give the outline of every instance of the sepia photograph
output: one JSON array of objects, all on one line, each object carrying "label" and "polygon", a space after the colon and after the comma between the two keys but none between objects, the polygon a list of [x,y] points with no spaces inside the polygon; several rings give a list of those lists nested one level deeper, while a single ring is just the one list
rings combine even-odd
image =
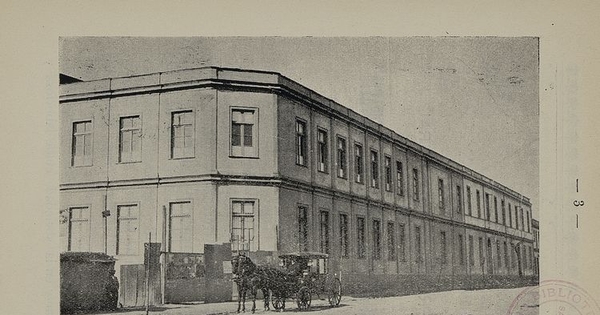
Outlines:
[{"label": "sepia photograph", "polygon": [[58,39],[58,67],[59,71],[58,126],[59,209],[55,210],[59,233],[61,314],[218,314],[296,312],[346,314],[539,314],[540,276],[540,37],[531,36],[293,37],[121,37],[63,36]]}]

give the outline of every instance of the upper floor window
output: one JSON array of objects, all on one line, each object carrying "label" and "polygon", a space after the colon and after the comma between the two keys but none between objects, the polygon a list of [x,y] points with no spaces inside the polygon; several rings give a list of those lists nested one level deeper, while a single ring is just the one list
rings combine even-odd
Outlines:
[{"label": "upper floor window", "polygon": [[363,149],[361,144],[356,143],[354,147],[355,165],[355,180],[358,184],[363,182],[364,175],[363,164]]},{"label": "upper floor window", "polygon": [[306,123],[300,120],[296,120],[296,164],[306,166],[307,162],[307,140]]},{"label": "upper floor window", "polygon": [[527,232],[530,232],[530,214],[528,210],[526,214],[527,216]]},{"label": "upper floor window", "polygon": [[510,203],[508,203],[508,215],[509,225],[512,229],[513,226],[512,213],[512,207]]},{"label": "upper floor window", "polygon": [[172,112],[171,137],[171,158],[185,158],[194,157],[194,122],[193,111]]},{"label": "upper floor window", "polygon": [[518,229],[519,229],[518,211],[518,206],[515,206],[515,228]]},{"label": "upper floor window", "polygon": [[413,169],[413,176],[412,181],[413,183],[412,187],[413,193],[413,200],[415,201],[419,201],[420,197],[419,196],[419,173],[418,169],[414,168]]},{"label": "upper floor window", "polygon": [[385,160],[384,164],[385,168],[385,190],[387,191],[391,191],[392,189],[392,176],[391,163],[391,159],[389,156],[385,156]]},{"label": "upper floor window", "polygon": [[141,121],[140,116],[132,116],[130,117],[120,117],[120,122],[119,154],[119,162],[134,162],[141,161]]},{"label": "upper floor window", "polygon": [[487,192],[485,195],[485,199],[486,205],[485,203],[486,211],[486,219],[490,221],[491,221],[490,210],[490,196]]},{"label": "upper floor window", "polygon": [[91,119],[86,121],[75,122],[73,123],[72,144],[72,160],[71,162],[72,166],[88,166],[92,165],[92,155],[93,127]]},{"label": "upper floor window", "polygon": [[499,216],[497,204],[497,198],[498,197],[494,196],[494,206],[495,222],[498,223],[499,223]]},{"label": "upper floor window", "polygon": [[257,155],[256,118],[256,111],[251,109],[236,109],[232,109],[231,120],[231,155],[241,157],[256,157]]},{"label": "upper floor window", "polygon": [[373,150],[370,151],[371,163],[371,187],[375,188],[379,188],[379,167],[378,152]]},{"label": "upper floor window", "polygon": [[444,183],[443,179],[439,178],[438,181],[438,205],[441,213],[443,213],[445,208],[444,201]]},{"label": "upper floor window", "polygon": [[457,208],[457,213],[461,213],[462,203],[462,190],[460,185],[458,185],[456,186]]},{"label": "upper floor window", "polygon": [[466,187],[466,191],[467,197],[466,195],[467,201],[467,212],[469,216],[472,216],[472,203],[471,198],[472,200],[471,194],[471,190],[470,186],[468,186]]},{"label": "upper floor window", "polygon": [[346,139],[339,137],[337,139],[337,163],[338,177],[343,178],[347,178],[347,156]]},{"label": "upper floor window", "polygon": [[232,248],[235,250],[251,250],[254,240],[255,205],[255,200],[232,200],[232,227],[231,232]]},{"label": "upper floor window", "polygon": [[397,187],[397,191],[398,195],[403,196],[404,196],[404,184],[403,167],[402,162],[398,161],[396,163],[396,167]]},{"label": "upper floor window", "polygon": [[318,164],[317,169],[321,172],[328,172],[328,135],[327,131],[318,128],[317,136],[318,148],[317,152]]},{"label": "upper floor window", "polygon": [[501,207],[502,223],[504,225],[506,225],[506,216],[505,201],[503,200],[501,200]]},{"label": "upper floor window", "polygon": [[520,215],[521,229],[522,230],[524,231],[525,230],[524,223],[525,225],[524,216],[523,209],[521,206],[519,210],[520,211]]},{"label": "upper floor window", "polygon": [[478,218],[481,218],[481,200],[480,191],[478,190],[476,190],[476,196],[477,214]]}]

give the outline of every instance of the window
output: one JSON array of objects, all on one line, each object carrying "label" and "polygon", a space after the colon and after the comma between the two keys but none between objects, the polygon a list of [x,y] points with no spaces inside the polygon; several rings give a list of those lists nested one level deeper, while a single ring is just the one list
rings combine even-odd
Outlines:
[{"label": "window", "polygon": [[499,221],[498,211],[497,202],[497,198],[498,197],[494,196],[494,208],[495,218],[495,222],[498,223]]},{"label": "window", "polygon": [[191,202],[175,202],[170,204],[169,211],[168,238],[168,250],[171,252],[192,252],[192,232],[191,209]]},{"label": "window", "polygon": [[141,161],[141,121],[140,116],[132,116],[130,117],[120,117],[120,122],[119,154],[119,162],[136,162]]},{"label": "window", "polygon": [[510,203],[508,203],[508,213],[509,225],[512,229],[513,226],[512,213],[512,207]]},{"label": "window", "polygon": [[466,195],[467,201],[467,212],[469,216],[472,216],[472,203],[471,199],[472,199],[471,195],[471,191],[470,186],[468,186],[466,187],[466,191],[467,197]]},{"label": "window", "polygon": [[525,231],[524,224],[524,220],[523,209],[521,206],[519,209],[520,214],[521,230]]},{"label": "window", "polygon": [[307,164],[307,142],[306,123],[300,120],[296,120],[296,164],[304,166],[308,165]]},{"label": "window", "polygon": [[349,245],[348,241],[349,235],[349,227],[348,216],[345,214],[340,214],[340,226],[339,224],[340,230],[340,242],[341,256],[344,257],[349,257]]},{"label": "window", "polygon": [[506,216],[505,201],[503,200],[501,200],[501,208],[502,220],[502,224],[505,225],[506,225]]},{"label": "window", "polygon": [[400,236],[399,243],[399,250],[400,260],[404,262],[406,261],[406,246],[405,229],[405,225],[403,224],[399,224],[399,238]]},{"label": "window", "polygon": [[522,254],[521,255],[523,263],[523,269],[528,269],[527,249],[527,247],[525,246],[521,246],[522,250]]},{"label": "window", "polygon": [[491,221],[490,212],[490,195],[486,193],[485,195],[486,209],[486,219],[489,221]]},{"label": "window", "polygon": [[117,230],[116,255],[136,255],[139,253],[138,248],[139,241],[138,222],[138,205],[135,204],[131,205],[121,205],[117,206]]},{"label": "window", "polygon": [[92,120],[82,121],[73,123],[72,146],[72,160],[71,162],[72,166],[88,166],[92,165],[92,149],[93,133],[93,129]]},{"label": "window", "polygon": [[325,211],[321,211],[320,214],[320,248],[321,252],[325,253],[329,253],[329,212]]},{"label": "window", "polygon": [[442,231],[441,233],[440,231],[440,260],[441,264],[446,264],[447,262],[447,251],[446,236],[446,232]]},{"label": "window", "polygon": [[317,155],[318,163],[317,167],[318,171],[323,172],[328,172],[328,136],[327,131],[318,128],[317,137],[318,146],[317,151]]},{"label": "window", "polygon": [[373,220],[373,259],[378,260],[381,258],[381,225],[379,220]]},{"label": "window", "polygon": [[338,137],[337,140],[337,155],[338,163],[337,167],[338,171],[338,177],[343,178],[347,178],[347,156],[346,158],[347,152],[346,145],[346,141],[344,138]]},{"label": "window", "polygon": [[478,190],[476,190],[476,198],[477,210],[477,214],[478,218],[481,218],[481,200],[480,191]]},{"label": "window", "polygon": [[388,256],[388,260],[392,261],[396,260],[396,250],[395,237],[394,232],[395,234],[394,223],[392,222],[388,222],[387,225],[387,238]]},{"label": "window", "polygon": [[509,263],[508,248],[506,241],[503,242],[504,258],[504,263],[507,268],[509,267]]},{"label": "window", "polygon": [[461,186],[459,185],[456,186],[457,206],[457,213],[461,213],[462,201],[462,199]]},{"label": "window", "polygon": [[438,204],[440,211],[440,213],[444,213],[445,208],[444,203],[444,183],[443,179],[439,178],[438,181]]},{"label": "window", "polygon": [[470,266],[474,266],[475,262],[474,259],[474,247],[473,236],[471,235],[469,235],[468,239],[469,245],[468,243],[469,249],[469,262]]},{"label": "window", "polygon": [[256,157],[258,147],[255,127],[256,123],[255,110],[247,109],[232,109],[231,118],[231,155],[238,157]]},{"label": "window", "polygon": [[363,150],[362,145],[361,145],[357,143],[354,147],[355,154],[355,180],[358,184],[363,182],[364,175],[363,166]]},{"label": "window", "polygon": [[370,151],[371,163],[371,187],[375,188],[379,188],[379,166],[378,162],[379,162],[378,158],[378,154],[376,151],[372,150]]},{"label": "window", "polygon": [[194,156],[194,119],[192,111],[184,111],[180,112],[172,112],[171,145],[172,150],[171,155],[172,158],[188,158]]},{"label": "window", "polygon": [[415,201],[419,201],[419,173],[418,169],[414,168],[413,169],[413,188],[412,186],[413,192],[413,200]]},{"label": "window", "polygon": [[308,251],[308,210],[306,206],[299,206],[298,211],[299,241],[299,251]]},{"label": "window", "polygon": [[479,263],[482,267],[484,264],[485,260],[484,253],[484,249],[483,238],[481,237],[479,237],[478,248],[479,246]]},{"label": "window", "polygon": [[527,232],[530,232],[530,216],[529,211],[526,212],[527,216]]},{"label": "window", "polygon": [[396,169],[397,191],[398,195],[403,196],[404,196],[404,184],[403,177],[404,179],[403,172],[403,167],[402,162],[398,161],[396,163]]},{"label": "window", "polygon": [[385,156],[384,158],[385,174],[385,190],[387,191],[391,191],[392,189],[392,176],[391,163],[391,159],[389,156]]},{"label": "window", "polygon": [[459,261],[460,265],[464,265],[465,263],[464,248],[464,244],[463,235],[459,234],[458,237],[458,241]]},{"label": "window", "polygon": [[497,262],[498,268],[501,268],[502,266],[501,252],[500,241],[498,240],[496,240],[497,256]]},{"label": "window", "polygon": [[232,242],[232,248],[235,250],[245,250],[247,251],[253,249],[254,237],[254,225],[255,205],[255,201],[246,201],[242,200],[240,201],[232,201],[232,232],[231,236]]},{"label": "window", "polygon": [[357,217],[357,254],[358,258],[365,258],[366,251],[365,234],[365,219],[361,217]]},{"label": "window", "polygon": [[90,233],[89,218],[90,214],[89,211],[89,207],[74,207],[69,209],[68,228],[68,246],[67,250],[77,252],[85,252],[89,251],[89,243]]},{"label": "window", "polygon": [[416,261],[417,263],[421,263],[423,260],[421,246],[421,231],[420,227],[415,227],[415,255]]}]

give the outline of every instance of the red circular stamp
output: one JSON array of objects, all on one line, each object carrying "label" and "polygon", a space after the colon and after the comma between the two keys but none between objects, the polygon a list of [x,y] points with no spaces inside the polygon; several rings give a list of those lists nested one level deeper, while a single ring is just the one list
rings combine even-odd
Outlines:
[{"label": "red circular stamp", "polygon": [[541,282],[538,286],[528,288],[522,291],[513,301],[507,313],[508,314],[538,314],[539,308],[532,312],[532,308],[543,307],[555,311],[558,315],[567,314],[596,315],[600,315],[600,307],[590,294],[576,284],[567,281],[557,280],[546,280]]}]

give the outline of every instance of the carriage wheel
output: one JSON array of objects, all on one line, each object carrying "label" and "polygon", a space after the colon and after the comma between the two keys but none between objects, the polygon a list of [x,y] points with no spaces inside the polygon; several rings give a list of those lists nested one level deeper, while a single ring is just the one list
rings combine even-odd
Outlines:
[{"label": "carriage wheel", "polygon": [[281,297],[277,296],[278,297],[274,297],[273,301],[272,299],[272,304],[276,311],[277,310],[283,310],[285,309],[285,305],[284,303],[285,299]]},{"label": "carriage wheel", "polygon": [[305,310],[309,309],[311,302],[311,295],[310,291],[308,287],[303,287],[298,291],[297,296],[297,304],[299,309],[301,310]]},{"label": "carriage wheel", "polygon": [[341,281],[337,278],[334,279],[334,280],[330,282],[328,290],[328,301],[331,307],[332,306],[337,306],[340,304],[341,300]]}]

